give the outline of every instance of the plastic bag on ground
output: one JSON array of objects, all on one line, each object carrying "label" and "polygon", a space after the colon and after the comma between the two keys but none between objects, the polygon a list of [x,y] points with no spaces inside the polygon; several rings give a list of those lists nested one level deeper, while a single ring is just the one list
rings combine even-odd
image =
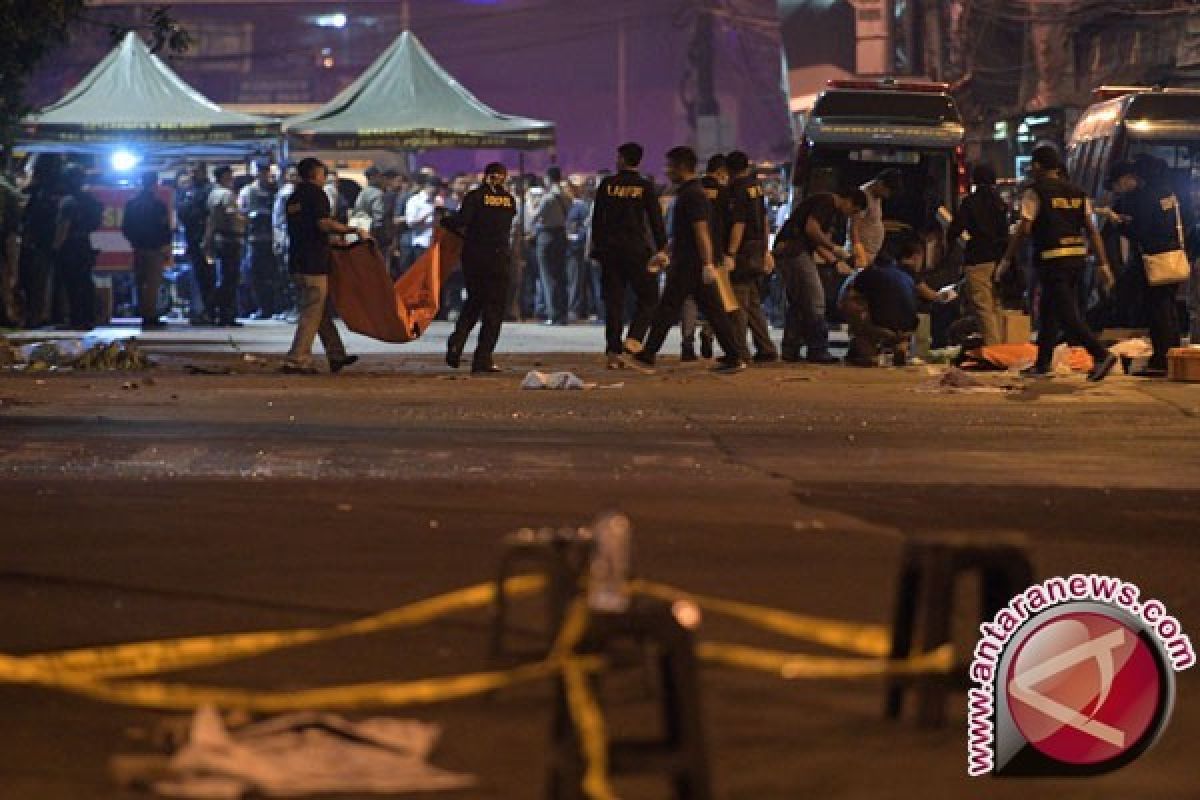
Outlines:
[{"label": "plastic bag on ground", "polygon": [[475,785],[475,777],[439,769],[426,762],[441,732],[438,726],[417,721],[384,718],[353,722],[331,713],[290,713],[230,732],[214,708],[199,708],[192,721],[188,742],[168,761],[169,776],[153,783],[154,792],[164,797],[234,800],[247,796],[294,797],[325,793],[388,793],[461,789]]},{"label": "plastic bag on ground", "polygon": [[556,372],[548,373],[534,370],[528,372],[522,381],[521,388],[536,390],[546,389],[569,390],[578,390],[595,388],[595,383],[586,383],[572,372]]}]

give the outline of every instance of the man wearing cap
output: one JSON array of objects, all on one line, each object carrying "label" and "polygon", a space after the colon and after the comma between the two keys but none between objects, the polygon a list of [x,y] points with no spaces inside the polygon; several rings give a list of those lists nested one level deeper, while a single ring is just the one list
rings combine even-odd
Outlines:
[{"label": "man wearing cap", "polygon": [[1032,237],[1034,265],[1041,288],[1039,307],[1038,354],[1035,364],[1023,373],[1033,378],[1050,375],[1054,349],[1059,343],[1061,334],[1085,347],[1095,361],[1087,380],[1094,382],[1104,380],[1118,359],[1101,344],[1083,320],[1078,304],[1078,289],[1085,267],[1089,240],[1099,264],[1098,274],[1105,291],[1115,283],[1103,243],[1093,220],[1093,211],[1087,193],[1064,178],[1060,156],[1052,146],[1043,145],[1034,149],[1032,156],[1032,185],[1021,195],[1020,222],[996,271],[998,281],[1012,264],[1024,239]]},{"label": "man wearing cap", "polygon": [[317,370],[312,363],[312,345],[315,337],[319,336],[332,372],[336,373],[357,361],[357,356],[347,355],[334,321],[328,298],[328,278],[334,264],[328,236],[356,234],[368,238],[369,231],[352,228],[336,220],[324,189],[326,174],[325,164],[314,158],[305,158],[297,165],[300,181],[288,199],[287,212],[289,270],[296,282],[298,294],[299,317],[293,342],[280,371],[290,374],[316,374]]},{"label": "man wearing cap", "polygon": [[483,184],[465,195],[459,213],[446,217],[442,224],[464,238],[461,261],[468,296],[447,345],[446,364],[454,369],[459,366],[468,336],[477,323],[482,322],[473,356],[472,373],[477,375],[501,372],[492,359],[502,326],[511,272],[511,229],[517,210],[516,198],[506,190],[507,169],[501,164],[494,162],[486,166]]}]

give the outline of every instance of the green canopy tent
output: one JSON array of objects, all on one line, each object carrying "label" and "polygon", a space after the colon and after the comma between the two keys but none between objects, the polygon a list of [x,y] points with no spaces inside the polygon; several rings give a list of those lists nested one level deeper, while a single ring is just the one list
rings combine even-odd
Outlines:
[{"label": "green canopy tent", "polygon": [[480,101],[440,66],[412,33],[406,31],[354,82],[325,105],[313,111],[287,119],[283,126],[290,149],[304,151],[363,151],[376,150],[416,152],[434,149],[505,149],[528,150],[551,148],[555,142],[555,126],[550,122],[498,113]]},{"label": "green canopy tent", "polygon": [[281,128],[277,121],[223,109],[196,91],[148,49],[136,33],[130,32],[84,79],[57,102],[22,120],[17,147],[28,152],[110,152],[122,149],[141,151],[161,156],[182,155],[241,156],[277,146]]}]

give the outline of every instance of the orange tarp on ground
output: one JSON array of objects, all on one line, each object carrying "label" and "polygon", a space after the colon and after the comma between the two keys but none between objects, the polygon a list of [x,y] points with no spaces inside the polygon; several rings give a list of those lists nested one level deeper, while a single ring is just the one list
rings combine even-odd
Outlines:
[{"label": "orange tarp on ground", "polygon": [[405,343],[420,337],[438,313],[441,288],[447,276],[459,266],[462,243],[460,236],[438,228],[432,247],[404,274],[393,282],[376,243],[371,241],[334,249],[334,267],[330,279],[330,294],[337,312],[351,331],[385,342]]},{"label": "orange tarp on ground", "polygon": [[[1037,346],[1028,342],[987,346],[967,352],[961,366],[965,369],[1003,369],[1034,364],[1037,357]],[[1090,354],[1082,347],[1070,347],[1067,363],[1073,371],[1088,372],[1093,368],[1094,362]]]}]

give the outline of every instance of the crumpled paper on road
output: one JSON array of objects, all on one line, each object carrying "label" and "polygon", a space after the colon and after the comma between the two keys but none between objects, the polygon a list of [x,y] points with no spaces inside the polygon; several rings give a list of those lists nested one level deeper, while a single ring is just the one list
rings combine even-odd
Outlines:
[{"label": "crumpled paper on road", "polygon": [[334,714],[309,712],[283,715],[230,732],[215,709],[203,706],[193,716],[188,742],[168,761],[168,777],[152,783],[154,791],[161,796],[199,800],[239,800],[245,796],[294,797],[323,793],[386,793],[461,789],[475,785],[474,776],[450,772],[431,765],[426,761],[440,734],[439,726],[411,720],[376,718],[354,723]]},{"label": "crumpled paper on road", "polygon": [[569,372],[545,372],[530,370],[522,380],[521,388],[536,390],[546,389],[569,390],[582,390],[595,388],[597,384],[585,382],[573,373]]}]

